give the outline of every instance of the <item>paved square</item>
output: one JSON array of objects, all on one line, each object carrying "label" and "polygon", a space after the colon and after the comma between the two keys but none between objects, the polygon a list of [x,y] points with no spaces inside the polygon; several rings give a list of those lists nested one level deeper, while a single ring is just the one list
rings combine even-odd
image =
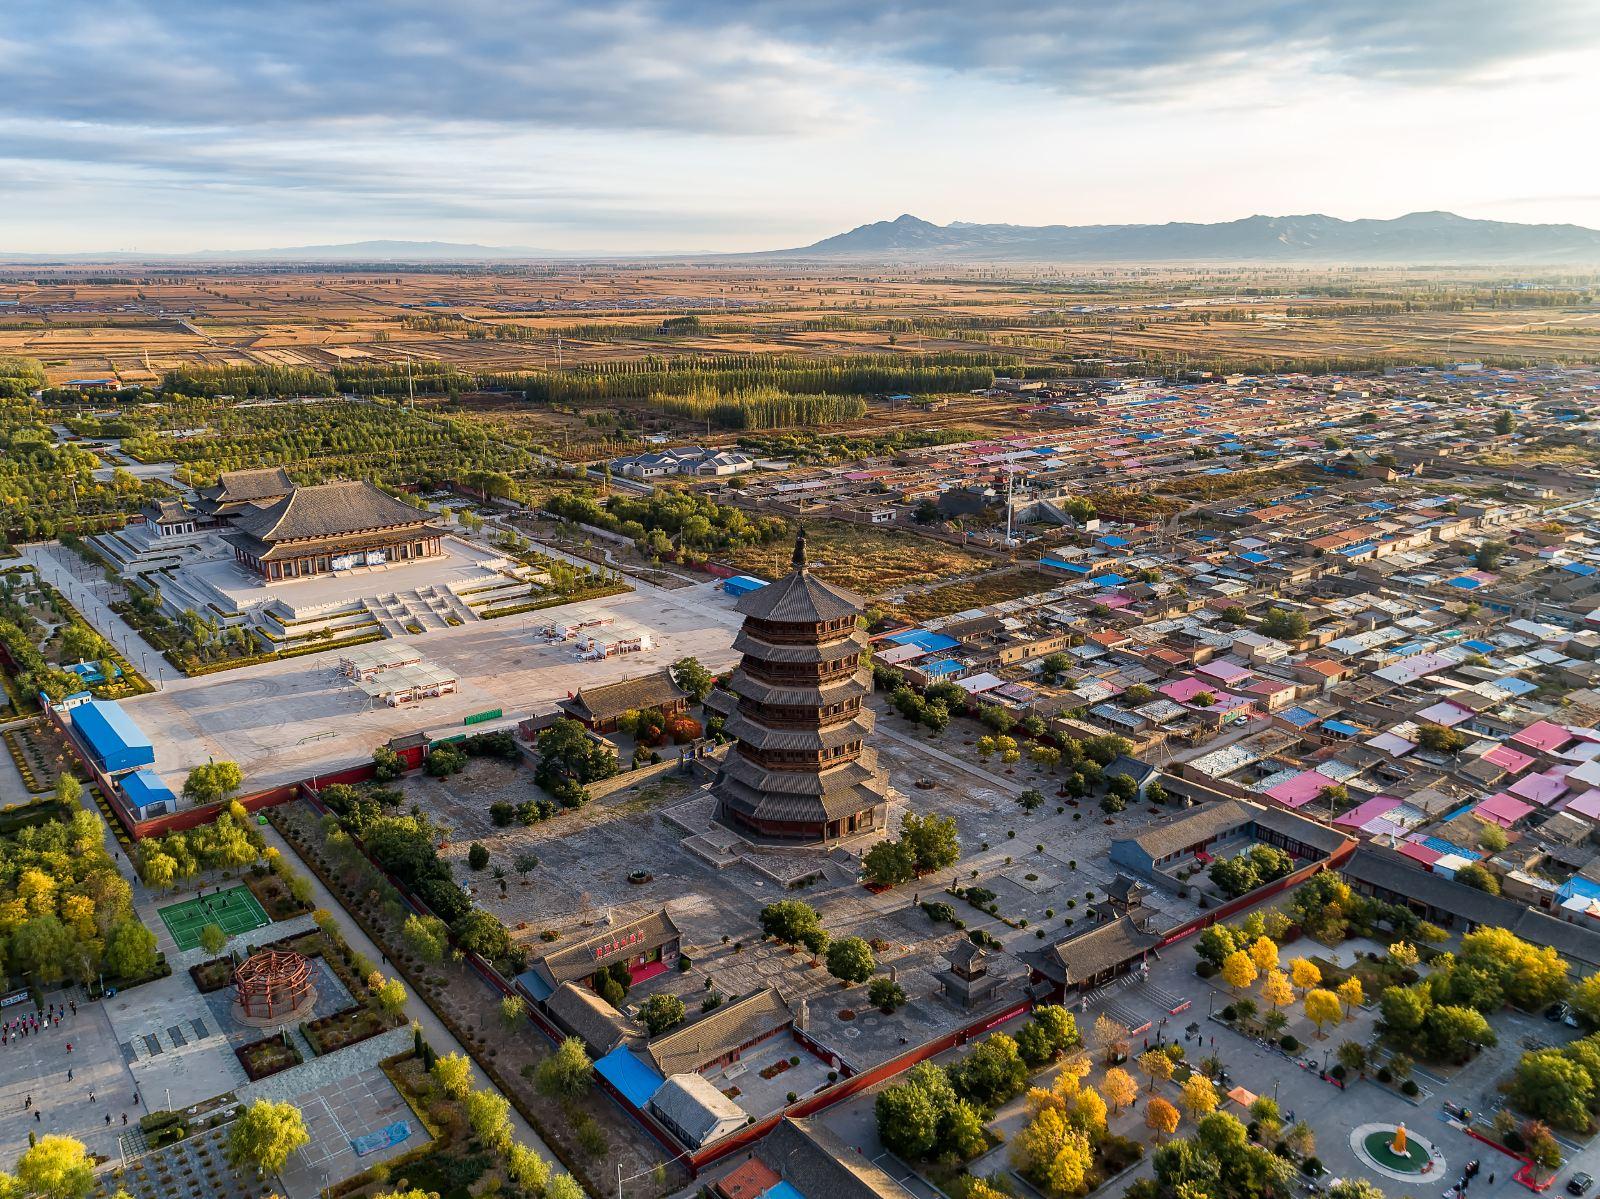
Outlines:
[{"label": "paved square", "polygon": [[[312,1141],[292,1155],[281,1175],[290,1195],[316,1195],[331,1182],[342,1180],[375,1163],[403,1154],[427,1143],[431,1138],[382,1069],[372,1068],[340,1078],[295,1098],[304,1116]],[[392,1124],[406,1124],[409,1135],[387,1147],[358,1156],[351,1143],[353,1139],[383,1129]]]},{"label": "paved square", "polygon": [[266,926],[271,919],[247,887],[241,885],[215,894],[188,900],[159,909],[159,913],[181,952],[191,950],[199,946],[201,929],[210,924],[216,924],[231,937]]}]

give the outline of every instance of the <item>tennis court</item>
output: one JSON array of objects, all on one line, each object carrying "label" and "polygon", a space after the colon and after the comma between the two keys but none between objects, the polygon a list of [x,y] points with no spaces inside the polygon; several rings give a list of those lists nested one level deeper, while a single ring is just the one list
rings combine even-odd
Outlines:
[{"label": "tennis court", "polygon": [[231,937],[269,924],[270,920],[263,908],[247,887],[241,885],[213,894],[188,900],[159,909],[159,913],[180,950],[186,951],[199,945],[201,929],[210,924],[215,924]]}]

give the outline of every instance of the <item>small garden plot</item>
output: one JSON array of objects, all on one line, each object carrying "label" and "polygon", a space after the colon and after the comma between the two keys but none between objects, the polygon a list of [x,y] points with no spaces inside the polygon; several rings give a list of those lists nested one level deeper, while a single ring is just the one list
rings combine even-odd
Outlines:
[{"label": "small garden plot", "polygon": [[371,1007],[357,1005],[303,1024],[302,1030],[313,1051],[320,1056],[376,1036],[398,1025],[399,1021],[388,1017]]},{"label": "small garden plot", "polygon": [[[294,883],[286,882],[282,876],[259,864],[250,869],[245,876],[245,884],[272,922],[287,920],[313,910],[310,901],[296,897]],[[303,882],[304,891],[309,892],[309,884]]]},{"label": "small garden plot", "polygon": [[250,1079],[256,1081],[300,1064],[303,1060],[302,1055],[287,1033],[281,1033],[236,1048],[235,1052]]},{"label": "small garden plot", "polygon": [[231,985],[233,980],[235,964],[231,958],[226,956],[199,963],[190,967],[190,974],[200,992],[206,994],[221,990]]}]

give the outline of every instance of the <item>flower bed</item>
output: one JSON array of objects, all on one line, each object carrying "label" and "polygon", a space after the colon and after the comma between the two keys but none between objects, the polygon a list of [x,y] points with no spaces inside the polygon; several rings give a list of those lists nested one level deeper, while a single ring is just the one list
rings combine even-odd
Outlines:
[{"label": "flower bed", "polygon": [[290,919],[313,910],[311,904],[299,902],[293,898],[282,878],[267,868],[258,866],[246,872],[244,881],[249,890],[257,899],[271,920],[275,922]]},{"label": "flower bed", "polygon": [[396,1026],[395,1022],[362,1005],[356,1005],[305,1023],[301,1027],[314,1052],[320,1056],[378,1035]]},{"label": "flower bed", "polygon": [[230,957],[222,957],[199,963],[189,968],[189,972],[198,990],[203,994],[221,990],[232,984],[234,973],[234,963]]},{"label": "flower bed", "polygon": [[256,1081],[300,1064],[304,1060],[298,1049],[283,1036],[277,1034],[237,1048],[235,1053],[250,1079]]}]

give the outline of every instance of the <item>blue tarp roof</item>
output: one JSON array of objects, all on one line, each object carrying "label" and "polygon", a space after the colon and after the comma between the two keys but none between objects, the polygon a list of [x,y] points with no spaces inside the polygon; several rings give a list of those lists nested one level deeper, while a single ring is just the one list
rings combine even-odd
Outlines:
[{"label": "blue tarp roof", "polygon": [[93,700],[72,710],[72,717],[75,728],[93,753],[111,770],[152,763],[154,759],[152,743],[120,706],[112,701]]},{"label": "blue tarp roof", "polygon": [[637,1108],[643,1109],[665,1080],[662,1075],[623,1045],[618,1047],[594,1063],[595,1070],[631,1103]]},{"label": "blue tarp roof", "polygon": [[1255,551],[1238,554],[1239,558],[1253,564],[1259,564],[1271,561],[1268,555]]},{"label": "blue tarp roof", "polygon": [[741,575],[730,577],[723,581],[723,589],[727,594],[736,595],[744,595],[759,589],[767,585],[766,581],[750,576]]},{"label": "blue tarp roof", "polygon": [[1420,843],[1442,854],[1454,854],[1475,862],[1481,858],[1481,854],[1442,838],[1431,836],[1422,837]]},{"label": "blue tarp roof", "polygon": [[929,664],[919,664],[917,668],[922,674],[931,677],[943,677],[960,671],[963,667],[961,663],[953,659],[945,659]]},{"label": "blue tarp roof", "polygon": [[1583,562],[1573,562],[1565,564],[1561,569],[1585,577],[1596,574],[1600,569],[1591,564]]},{"label": "blue tarp roof", "polygon": [[958,641],[946,635],[920,628],[916,628],[889,635],[886,640],[903,645],[909,644],[929,652],[936,652],[954,648],[959,645]]},{"label": "blue tarp roof", "polygon": [[1303,707],[1291,706],[1276,714],[1281,719],[1297,727],[1303,728],[1309,726],[1317,721],[1316,715]]},{"label": "blue tarp roof", "polygon": [[1079,574],[1087,574],[1090,568],[1086,565],[1069,562],[1047,555],[1041,558],[1041,563],[1056,568]]},{"label": "blue tarp roof", "polygon": [[1090,577],[1090,581],[1104,587],[1114,587],[1127,582],[1126,578],[1114,573],[1107,573]]},{"label": "blue tarp roof", "polygon": [[150,771],[142,769],[124,777],[121,781],[121,787],[131,803],[136,807],[143,808],[158,802],[176,802],[176,796],[157,775]]},{"label": "blue tarp roof", "polygon": [[1464,647],[1480,654],[1488,654],[1494,652],[1498,648],[1492,644],[1479,640],[1469,640],[1462,643]]},{"label": "blue tarp roof", "polygon": [[1322,727],[1334,733],[1346,736],[1357,736],[1361,731],[1358,727],[1347,722],[1330,719],[1322,722]]},{"label": "blue tarp roof", "polygon": [[1107,535],[1098,539],[1099,544],[1114,547],[1121,547],[1129,544],[1128,539],[1114,535]]},{"label": "blue tarp roof", "polygon": [[1446,581],[1447,585],[1460,589],[1467,590],[1474,590],[1482,585],[1480,580],[1467,576],[1459,576]]},{"label": "blue tarp roof", "polygon": [[806,1199],[806,1196],[787,1181],[781,1181],[763,1193],[760,1199]]},{"label": "blue tarp roof", "polygon": [[1513,696],[1522,696],[1538,690],[1538,685],[1511,675],[1491,681],[1493,685],[1505,691]]},{"label": "blue tarp roof", "polygon": [[543,1002],[554,992],[541,975],[531,969],[517,976],[514,981],[523,988],[539,1002]]}]

